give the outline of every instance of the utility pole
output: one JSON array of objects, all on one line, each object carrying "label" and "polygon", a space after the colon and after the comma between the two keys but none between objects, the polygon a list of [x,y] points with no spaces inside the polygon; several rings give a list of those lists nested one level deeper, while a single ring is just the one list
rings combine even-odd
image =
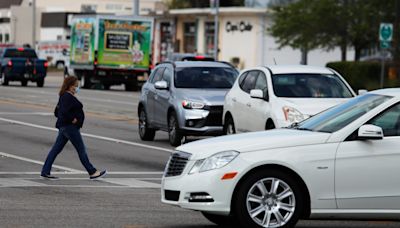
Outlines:
[{"label": "utility pole", "polygon": [[32,23],[33,23],[32,26],[32,48],[35,49],[36,49],[36,0],[32,0],[32,16],[33,14]]},{"label": "utility pole", "polygon": [[219,0],[214,0],[215,8],[215,15],[214,32],[214,59],[217,60],[218,60],[218,46],[219,24]]},{"label": "utility pole", "polygon": [[139,0],[133,0],[133,15],[135,16],[139,16]]}]

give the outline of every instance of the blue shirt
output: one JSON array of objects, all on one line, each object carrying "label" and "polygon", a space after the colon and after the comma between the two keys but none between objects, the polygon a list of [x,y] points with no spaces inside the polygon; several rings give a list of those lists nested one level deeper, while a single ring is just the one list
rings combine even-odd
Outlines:
[{"label": "blue shirt", "polygon": [[[71,125],[75,125],[80,128],[82,128],[84,122],[85,116],[83,110],[83,106],[81,102],[73,95],[68,92],[65,92],[64,94],[59,97],[59,100],[56,108],[54,113],[57,118],[56,127],[57,128],[59,128]],[[75,117],[77,119],[77,123],[73,124],[72,122]]]}]

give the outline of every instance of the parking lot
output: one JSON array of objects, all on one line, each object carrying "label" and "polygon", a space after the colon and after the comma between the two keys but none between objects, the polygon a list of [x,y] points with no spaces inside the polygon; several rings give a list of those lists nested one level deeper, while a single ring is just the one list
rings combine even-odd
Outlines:
[{"label": "parking lot", "polygon": [[[56,160],[51,173],[61,178],[55,181],[43,180],[39,177],[42,164],[55,139],[57,133],[53,111],[58,98],[57,93],[63,77],[57,73],[49,73],[44,88],[38,88],[32,84],[22,88],[19,83],[11,83],[9,87],[0,86],[0,227],[207,227],[215,227],[199,213],[163,205],[160,201],[160,189],[162,172],[173,148],[169,145],[167,133],[157,132],[154,142],[144,142],[140,140],[137,130],[137,112],[138,92],[125,92],[122,87],[111,87],[110,91],[90,90],[82,90],[79,95],[86,111],[86,122],[82,131],[91,161],[98,169],[107,169],[109,173],[105,178],[97,181],[90,181],[80,162],[72,145],[68,144]],[[301,221],[296,227],[400,227],[400,223],[395,221]]]}]

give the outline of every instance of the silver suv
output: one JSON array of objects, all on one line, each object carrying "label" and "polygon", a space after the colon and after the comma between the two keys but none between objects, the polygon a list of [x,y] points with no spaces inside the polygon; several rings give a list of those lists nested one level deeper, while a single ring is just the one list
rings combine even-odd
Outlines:
[{"label": "silver suv", "polygon": [[168,131],[169,135],[169,140],[171,145],[176,146],[181,144],[184,137],[191,135],[220,135],[223,133],[222,118],[224,99],[225,95],[233,85],[239,72],[229,64],[222,62],[194,61],[179,61],[174,63],[170,62],[161,63],[153,70],[147,82],[143,85],[138,107],[139,123],[139,134],[142,140],[150,141],[154,139],[156,130]]}]

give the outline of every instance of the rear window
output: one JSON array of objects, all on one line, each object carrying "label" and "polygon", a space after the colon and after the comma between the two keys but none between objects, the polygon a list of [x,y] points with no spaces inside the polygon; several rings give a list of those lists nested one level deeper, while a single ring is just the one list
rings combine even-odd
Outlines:
[{"label": "rear window", "polygon": [[34,50],[32,49],[7,49],[5,52],[4,57],[7,58],[37,58],[37,56]]},{"label": "rear window", "polygon": [[185,68],[177,68],[175,76],[175,88],[196,88],[203,89],[215,88],[228,89],[232,87],[238,74],[237,71],[231,68],[223,67],[190,67]]}]

